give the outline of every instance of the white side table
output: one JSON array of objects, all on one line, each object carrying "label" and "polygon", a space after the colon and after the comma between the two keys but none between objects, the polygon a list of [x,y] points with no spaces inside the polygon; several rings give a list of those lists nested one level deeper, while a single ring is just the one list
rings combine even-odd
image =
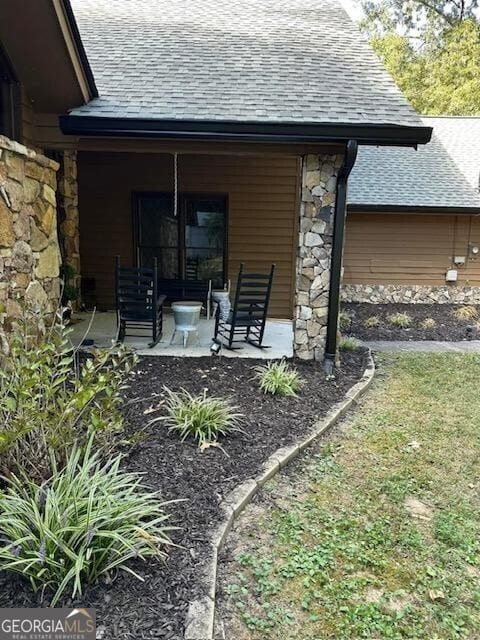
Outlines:
[{"label": "white side table", "polygon": [[202,307],[202,303],[198,301],[182,301],[180,302],[172,302],[171,307],[174,315],[175,327],[170,343],[173,344],[177,333],[181,333],[183,336],[183,348],[187,347],[189,335],[192,334],[196,336],[197,345],[200,341],[198,331],[198,324]]}]

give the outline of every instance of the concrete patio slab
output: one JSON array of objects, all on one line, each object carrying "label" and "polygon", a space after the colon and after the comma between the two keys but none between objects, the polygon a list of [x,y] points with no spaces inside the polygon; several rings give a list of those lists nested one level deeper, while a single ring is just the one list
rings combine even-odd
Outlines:
[{"label": "concrete patio slab", "polygon": [[[214,330],[214,319],[200,318],[199,329],[199,343],[192,339],[192,344],[185,347],[177,342],[170,345],[174,329],[174,322],[173,315],[167,311],[164,315],[164,324],[162,340],[152,348],[148,346],[150,339],[146,333],[142,336],[126,336],[125,343],[133,348],[141,355],[156,356],[154,355],[169,356],[196,357],[211,355],[210,349]],[[293,356],[293,335],[292,322],[287,320],[267,320],[263,345],[269,345],[269,349],[259,349],[246,343],[238,343],[243,349],[231,351],[222,348],[222,356],[231,357],[274,359]],[[94,340],[94,347],[110,347],[116,336],[116,314],[112,312],[95,312],[95,314],[89,313],[75,313],[73,322],[71,339],[74,345],[78,346],[85,337]]]}]

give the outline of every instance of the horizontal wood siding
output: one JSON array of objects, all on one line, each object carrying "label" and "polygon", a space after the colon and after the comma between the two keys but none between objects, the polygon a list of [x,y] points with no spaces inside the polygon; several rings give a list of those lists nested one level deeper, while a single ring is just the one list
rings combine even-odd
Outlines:
[{"label": "horizontal wood siding", "polygon": [[[293,306],[294,254],[297,232],[298,161],[295,157],[285,156],[214,156],[189,155],[178,157],[179,191],[195,193],[215,193],[227,195],[229,204],[229,224],[228,237],[229,249],[228,276],[234,281],[240,261],[244,261],[248,269],[267,271],[273,261],[277,265],[270,310],[271,317],[291,318]],[[97,302],[100,308],[112,308],[114,304],[113,268],[115,255],[121,255],[125,263],[133,263],[132,193],[136,191],[167,191],[172,189],[172,157],[167,155],[88,152],[79,152],[78,169],[82,276],[95,278]]]},{"label": "horizontal wood siding", "polygon": [[22,143],[28,147],[33,149],[36,145],[34,126],[34,112],[32,104],[23,86],[21,88],[21,125]]},{"label": "horizontal wood siding", "polygon": [[480,221],[478,217],[465,215],[443,215],[349,213],[347,219],[344,261],[344,283],[349,284],[414,284],[435,286],[445,284],[445,275],[447,270],[453,267],[453,256],[465,256],[467,260],[466,266],[458,266],[458,284],[480,286],[480,256],[476,258],[469,252],[469,243],[480,246]]}]

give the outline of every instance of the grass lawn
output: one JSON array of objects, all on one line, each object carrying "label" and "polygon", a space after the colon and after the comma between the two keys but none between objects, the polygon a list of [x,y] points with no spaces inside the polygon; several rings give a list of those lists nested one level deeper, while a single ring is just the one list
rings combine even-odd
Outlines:
[{"label": "grass lawn", "polygon": [[234,559],[223,577],[224,609],[228,638],[239,640],[320,640],[410,638],[432,640],[456,638],[479,639],[480,633],[480,359],[478,355],[436,354],[407,354],[396,357],[381,358],[377,382],[358,412],[329,441],[307,455],[294,469],[268,484],[261,503],[247,511],[232,539]]}]

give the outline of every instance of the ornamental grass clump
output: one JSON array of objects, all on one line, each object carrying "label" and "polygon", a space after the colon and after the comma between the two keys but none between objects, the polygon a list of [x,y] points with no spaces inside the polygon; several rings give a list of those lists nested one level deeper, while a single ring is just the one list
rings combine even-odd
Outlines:
[{"label": "ornamental grass clump", "polygon": [[260,389],[266,394],[270,394],[284,396],[296,396],[300,390],[302,385],[302,381],[297,371],[291,368],[289,364],[284,359],[283,361],[270,362],[265,365],[256,367],[256,376],[259,381]]},{"label": "ornamental grass clump", "polygon": [[183,441],[190,437],[197,441],[200,447],[205,447],[217,442],[219,436],[224,436],[233,431],[239,431],[241,422],[242,414],[235,412],[236,407],[231,405],[224,399],[207,395],[206,389],[199,395],[193,395],[183,388],[176,393],[165,387],[164,389],[166,396],[165,405],[167,416],[156,419],[152,422],[164,420],[171,430],[177,432]]},{"label": "ornamental grass clump", "polygon": [[388,316],[388,321],[392,326],[403,329],[409,328],[412,324],[412,317],[407,313],[398,312],[392,314]]},{"label": "ornamental grass clump", "polygon": [[452,315],[458,320],[472,320],[477,318],[478,314],[477,308],[473,305],[462,305],[452,310]]},{"label": "ornamental grass clump", "polygon": [[349,329],[352,323],[352,317],[348,311],[343,310],[339,312],[338,323],[340,330],[345,330]]},{"label": "ornamental grass clump", "polygon": [[381,325],[381,321],[379,317],[375,315],[373,315],[365,319],[363,323],[365,328],[376,328],[380,326]]},{"label": "ornamental grass clump", "polygon": [[420,324],[421,328],[425,329],[426,330],[430,330],[436,328],[437,324],[436,320],[432,318],[425,318]]},{"label": "ornamental grass clump", "polygon": [[168,517],[156,493],[149,492],[142,485],[138,474],[124,472],[120,468],[121,457],[117,456],[108,463],[102,463],[98,453],[92,453],[91,439],[84,452],[77,448],[72,450],[63,469],[57,469],[56,462],[52,459],[53,472],[49,480],[43,483],[32,480],[24,473],[4,478],[6,488],[0,500],[0,570],[17,573],[29,580],[34,591],[45,590],[54,594],[50,603],[53,607],[64,593],[72,597],[82,596],[85,585],[93,583],[102,575],[118,570],[124,570],[142,579],[128,564],[129,559],[152,557],[161,558],[165,556],[165,546],[171,544],[166,523]]},{"label": "ornamental grass clump", "polygon": [[340,351],[356,351],[360,349],[361,345],[360,341],[353,337],[344,337],[339,342],[338,347]]}]

